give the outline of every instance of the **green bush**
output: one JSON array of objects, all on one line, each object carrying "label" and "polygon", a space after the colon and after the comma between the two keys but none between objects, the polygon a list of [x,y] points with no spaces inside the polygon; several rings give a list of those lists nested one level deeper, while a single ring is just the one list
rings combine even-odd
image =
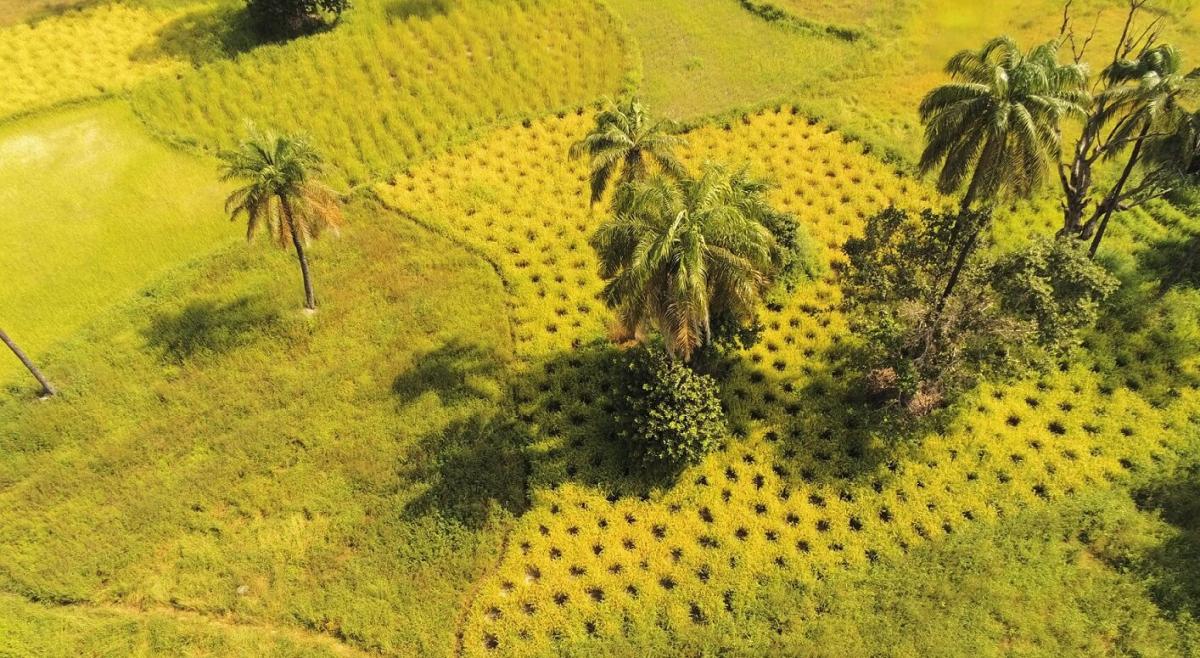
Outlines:
[{"label": "green bush", "polygon": [[621,396],[622,410],[618,425],[622,437],[628,441],[631,452],[649,466],[677,466],[698,461],[719,445],[726,430],[725,417],[718,397],[719,389],[714,377],[696,372],[682,362],[670,359],[662,349],[657,347],[640,347],[630,353],[624,362],[624,389]]},{"label": "green bush", "polygon": [[337,18],[352,5],[350,0],[247,0],[247,11],[259,32],[267,37],[285,37],[294,36],[315,30],[325,24],[327,17]]},{"label": "green bush", "polygon": [[1115,291],[1120,282],[1104,268],[1089,257],[1080,241],[1039,239],[1023,249],[1000,258],[991,269],[992,286],[998,294],[1005,310],[1015,316],[1035,323],[1039,342],[1050,347],[1068,347],[1075,342],[1078,330],[1093,325],[1099,316],[1101,302]]}]

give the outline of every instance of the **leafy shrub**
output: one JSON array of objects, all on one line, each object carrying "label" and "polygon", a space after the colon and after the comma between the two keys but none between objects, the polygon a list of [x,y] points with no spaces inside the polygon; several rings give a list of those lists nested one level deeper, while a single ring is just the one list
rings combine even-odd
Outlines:
[{"label": "leafy shrub", "polygon": [[[1115,278],[1069,241],[1040,240],[1017,252],[993,259],[970,237],[987,231],[988,216],[978,213],[940,213],[925,209],[918,218],[893,206],[869,218],[864,236],[847,241],[847,303],[853,327],[866,339],[860,356],[867,371],[866,382],[870,394],[900,401],[914,416],[927,414],[958,392],[973,385],[981,375],[1011,373],[1040,363],[1049,354],[1070,348],[1079,330],[1095,322],[1101,302],[1118,287]],[[965,253],[956,286],[949,288],[958,254]]]},{"label": "leafy shrub", "polygon": [[1118,287],[1117,279],[1086,255],[1085,247],[1079,241],[1039,239],[1020,251],[1000,258],[992,268],[990,278],[995,289],[1007,311],[1013,315],[1033,322],[1037,327],[1037,337],[1042,344],[1053,347],[1067,347],[1079,329],[1093,324],[1099,315],[1100,303]]},{"label": "leafy shrub", "polygon": [[669,358],[660,347],[641,347],[631,352],[624,365],[624,379],[621,399],[623,410],[618,425],[621,434],[629,443],[631,449],[645,464],[673,466],[696,462],[719,445],[725,430],[725,419],[718,396],[718,385],[711,376],[698,373],[683,363]]},{"label": "leafy shrub", "polygon": [[771,303],[780,303],[784,294],[793,292],[800,283],[814,279],[821,274],[824,265],[817,245],[806,226],[790,213],[774,212],[765,214],[761,222],[775,239],[778,252],[777,258],[778,267],[773,288],[766,294],[766,300]]},{"label": "leafy shrub", "polygon": [[326,17],[330,16],[335,19],[351,6],[350,0],[247,0],[247,10],[259,32],[265,36],[276,37],[294,36],[316,29],[325,24]]}]

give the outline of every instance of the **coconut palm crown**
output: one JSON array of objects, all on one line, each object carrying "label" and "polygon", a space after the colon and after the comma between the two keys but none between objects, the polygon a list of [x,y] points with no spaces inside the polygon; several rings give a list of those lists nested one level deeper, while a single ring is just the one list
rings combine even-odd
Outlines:
[{"label": "coconut palm crown", "polygon": [[741,320],[752,317],[777,268],[778,251],[774,237],[762,222],[774,212],[765,199],[766,184],[749,177],[744,169],[732,170],[706,163],[698,177],[675,180],[662,174],[621,186],[614,201],[615,216],[601,226],[591,242],[600,257],[602,277],[607,281],[602,295],[607,305],[615,311],[620,328],[628,335],[642,340],[650,329],[658,330],[671,357],[689,361],[696,349],[712,339],[714,318],[725,317]]},{"label": "coconut palm crown", "polygon": [[661,173],[678,178],[685,175],[686,170],[674,153],[674,148],[682,144],[684,139],[672,133],[673,126],[669,121],[652,121],[643,103],[634,97],[620,102],[609,101],[605,109],[596,116],[595,126],[589,134],[571,146],[570,155],[577,158],[587,156],[590,161],[590,202],[595,205],[613,182],[618,185],[643,178],[649,174],[652,164]]},{"label": "coconut palm crown", "polygon": [[316,151],[303,138],[272,133],[253,132],[236,150],[221,152],[223,181],[238,180],[245,184],[233,191],[226,200],[226,210],[234,221],[244,215],[247,222],[247,240],[251,239],[259,230],[266,230],[274,242],[282,248],[293,245],[300,263],[306,296],[305,307],[311,310],[316,308],[305,248],[311,238],[317,238],[326,229],[336,229],[343,217],[334,192],[314,179],[321,170],[322,162]]},{"label": "coconut palm crown", "polygon": [[923,175],[940,168],[936,182],[941,193],[954,193],[966,186],[961,203],[965,209],[976,203],[993,204],[1006,195],[1029,196],[1059,160],[1061,149],[1060,121],[1069,116],[1082,116],[1089,99],[1084,89],[1087,73],[1080,65],[1057,63],[1058,42],[1049,42],[1024,54],[1010,37],[991,39],[979,51],[962,51],[949,60],[946,70],[954,80],[936,88],[923,99],[918,112],[925,127],[926,145],[918,165]]}]

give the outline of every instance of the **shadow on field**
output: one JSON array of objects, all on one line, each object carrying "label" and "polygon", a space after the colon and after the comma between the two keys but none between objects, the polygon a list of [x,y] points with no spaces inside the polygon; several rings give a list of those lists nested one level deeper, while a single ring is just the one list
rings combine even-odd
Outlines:
[{"label": "shadow on field", "polygon": [[417,358],[415,366],[397,376],[393,381],[392,389],[402,403],[408,404],[430,391],[435,392],[445,405],[454,404],[469,398],[488,398],[495,399],[504,394],[502,379],[505,375],[501,358],[494,350],[453,339],[437,349],[426,353]]},{"label": "shadow on field", "polygon": [[196,66],[223,59],[229,59],[248,51],[265,42],[256,36],[245,8],[240,6],[224,6],[188,13],[162,27],[156,34],[156,39],[135,51],[131,57],[135,62],[165,58],[177,58],[186,59]]},{"label": "shadow on field", "polygon": [[1185,613],[1194,619],[1200,617],[1200,556],[1200,464],[1195,464],[1183,471],[1183,475],[1175,480],[1150,486],[1135,492],[1135,501],[1142,510],[1155,511],[1178,532],[1145,555],[1144,567],[1152,577],[1151,593],[1162,608],[1174,614]]},{"label": "shadow on field", "polygon": [[[731,434],[736,440],[760,432],[776,447],[777,471],[811,483],[850,485],[871,478],[881,478],[922,433],[930,431],[935,420],[908,421],[893,410],[879,408],[868,401],[855,399],[844,372],[813,373],[802,382],[766,375],[761,368],[740,355],[709,371],[717,378]],[[658,490],[672,487],[683,471],[643,466],[620,437],[617,421],[622,372],[621,350],[603,339],[543,360],[518,382],[516,395],[520,421],[537,430],[539,445],[546,446],[537,457],[538,470],[530,480],[535,487],[555,487],[565,482],[576,482],[607,492],[610,498],[648,496]],[[813,364],[827,363],[822,357],[813,357]]]},{"label": "shadow on field", "polygon": [[278,312],[265,296],[239,298],[233,302],[221,303],[211,300],[193,301],[176,314],[165,314],[154,317],[143,333],[149,347],[159,352],[163,361],[182,363],[201,355],[224,353],[245,342],[254,334],[277,325],[280,319]]},{"label": "shadow on field", "polygon": [[429,488],[406,506],[404,514],[415,517],[435,514],[454,519],[471,529],[478,529],[501,511],[518,516],[529,508],[526,487],[530,469],[526,451],[530,436],[521,424],[496,413],[475,415],[464,420],[454,421],[441,430],[422,438],[405,459],[400,469],[405,479],[430,483]]},{"label": "shadow on field", "polygon": [[412,18],[427,19],[433,16],[447,13],[453,6],[455,0],[394,0],[387,4],[385,11],[386,15],[390,21],[403,21]]},{"label": "shadow on field", "polygon": [[405,513],[414,516],[437,514],[454,519],[468,527],[479,528],[500,510],[517,516],[527,510],[526,484],[530,471],[526,451],[531,441],[528,431],[507,412],[508,390],[504,380],[508,374],[501,356],[492,349],[458,340],[453,340],[418,357],[415,366],[395,377],[392,390],[401,405],[410,405],[426,394],[435,393],[443,410],[454,418],[439,429],[419,439],[403,460],[400,469],[405,479],[430,483],[430,488],[406,506]]},{"label": "shadow on field", "polygon": [[1138,256],[1138,265],[1155,280],[1160,281],[1160,293],[1174,287],[1185,286],[1193,288],[1200,287],[1200,234],[1189,234],[1185,237],[1173,234],[1165,238],[1158,240]]}]

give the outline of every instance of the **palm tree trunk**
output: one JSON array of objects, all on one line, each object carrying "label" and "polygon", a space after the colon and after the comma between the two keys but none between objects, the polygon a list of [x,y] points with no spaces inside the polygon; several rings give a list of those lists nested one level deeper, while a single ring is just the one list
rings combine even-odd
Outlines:
[{"label": "palm tree trunk", "polygon": [[935,309],[935,315],[940,315],[943,311],[948,300],[956,287],[962,271],[970,254],[973,250],[977,241],[979,235],[982,230],[982,226],[977,226],[970,235],[960,251],[958,255],[946,285],[939,299]]},{"label": "palm tree trunk", "polygon": [[316,310],[316,303],[306,255],[300,233],[296,226],[290,201],[284,197],[280,197],[281,207],[285,217],[300,264],[305,292],[305,309]]},{"label": "palm tree trunk", "polygon": [[1151,125],[1147,121],[1134,145],[1127,162],[1117,183],[1107,196],[1099,210],[1103,213],[1089,249],[1089,257],[1094,258],[1105,232],[1110,219],[1116,209],[1121,193],[1140,157],[1141,152]]},{"label": "palm tree trunk", "polygon": [[6,344],[29,371],[42,387],[42,397],[48,397],[53,396],[56,392],[53,387],[31,360],[1,328],[0,330],[0,341]]}]

